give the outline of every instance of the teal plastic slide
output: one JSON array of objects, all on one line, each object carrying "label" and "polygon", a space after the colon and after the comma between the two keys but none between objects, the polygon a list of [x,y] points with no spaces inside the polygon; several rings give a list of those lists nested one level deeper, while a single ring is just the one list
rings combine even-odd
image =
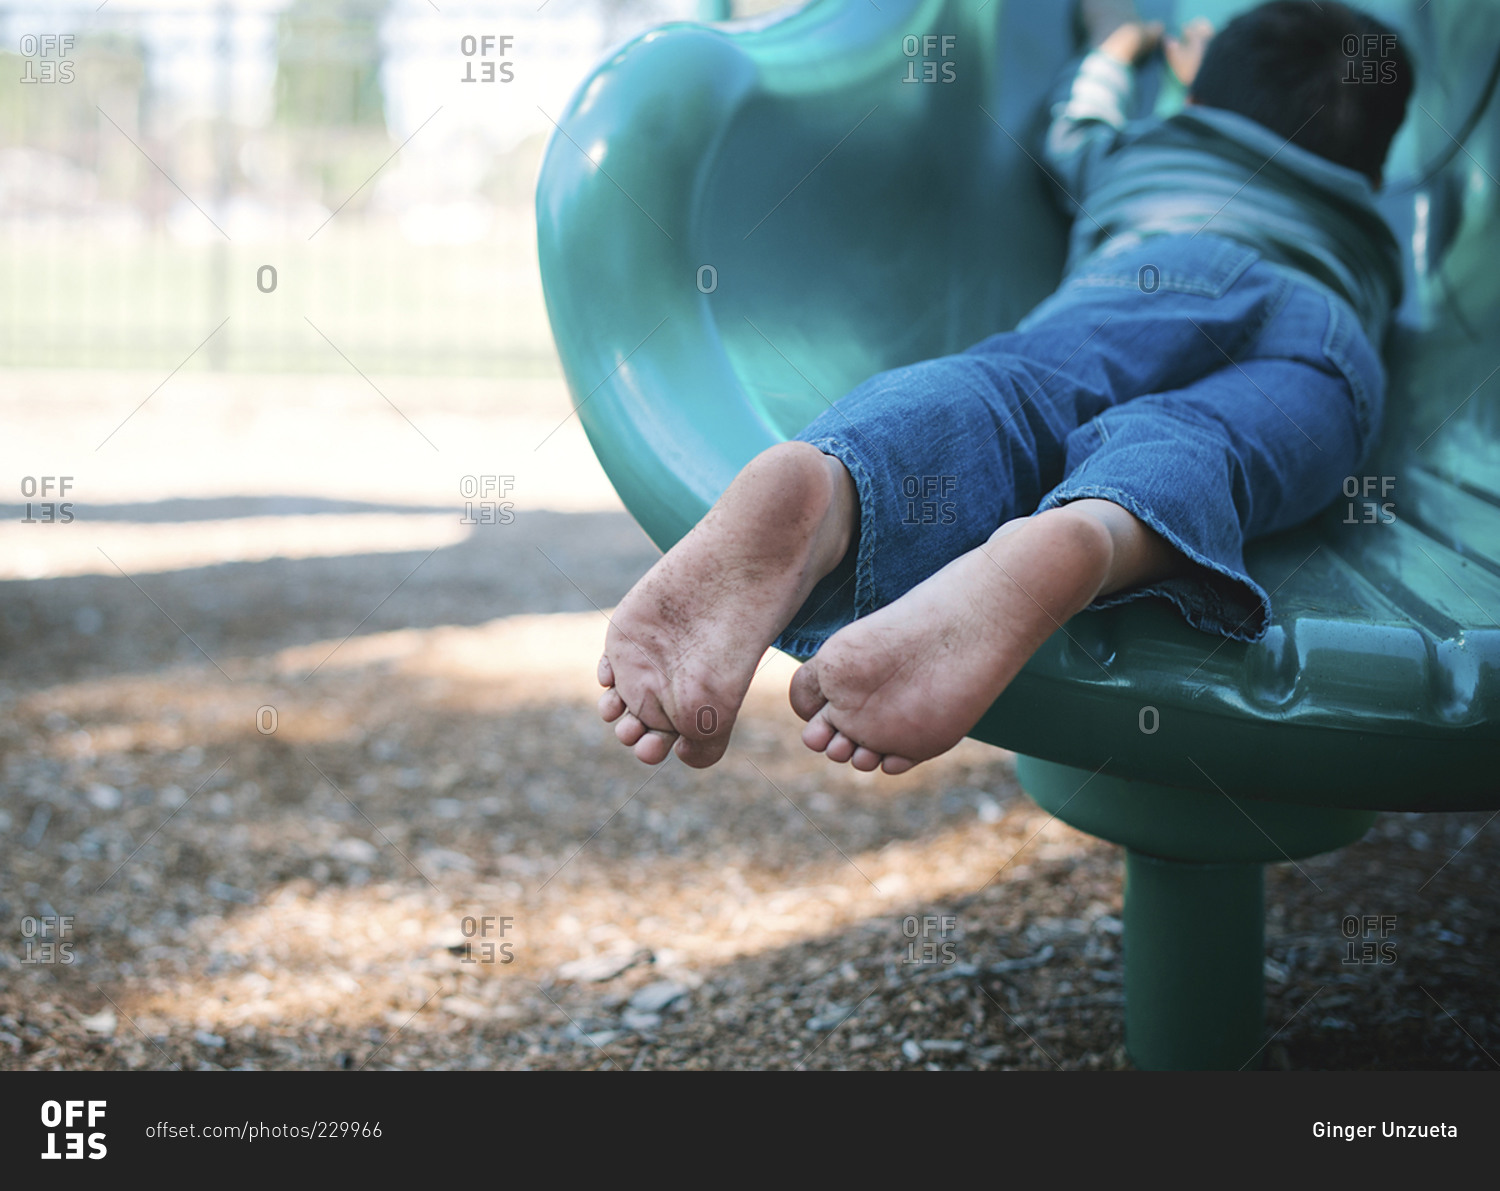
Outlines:
[{"label": "teal plastic slide", "polygon": [[[1419,66],[1419,86],[1389,166],[1383,208],[1408,250],[1408,296],[1386,354],[1392,380],[1383,446],[1336,504],[1304,527],[1252,547],[1250,569],[1273,596],[1275,624],[1251,646],[1200,634],[1152,600],[1074,618],[1048,642],[974,730],[974,737],[1016,751],[1025,790],[1059,819],[1126,847],[1126,1039],[1134,1063],[1147,1068],[1255,1067],[1263,1048],[1262,865],[1334,849],[1361,837],[1379,810],[1437,811],[1500,807],[1500,241],[1500,99],[1494,99],[1500,8],[1496,0],[1393,1],[1366,5],[1400,30]],[[688,531],[751,456],[792,434],[872,372],[961,349],[1014,323],[1059,283],[1067,228],[1032,153],[1053,77],[1073,51],[1069,3],[1027,0],[818,0],[755,20],[667,25],[625,44],[594,71],[558,118],[537,190],[540,261],[552,330],[581,421],[618,494],[662,549]],[[1176,24],[1202,14],[1220,25],[1244,3],[1141,3],[1142,11]],[[1163,110],[1179,99],[1155,70],[1144,81]]]}]

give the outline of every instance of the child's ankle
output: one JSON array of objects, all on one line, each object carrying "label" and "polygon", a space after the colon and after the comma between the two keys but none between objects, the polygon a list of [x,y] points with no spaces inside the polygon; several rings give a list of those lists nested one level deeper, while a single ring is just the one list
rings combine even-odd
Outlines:
[{"label": "child's ankle", "polygon": [[1069,515],[1094,527],[1089,531],[1107,538],[1107,550],[1102,554],[1107,560],[1096,595],[1106,595],[1182,573],[1192,565],[1161,536],[1124,507],[1107,499],[1079,499],[1047,512]]},{"label": "child's ankle", "polygon": [[1020,563],[1022,569],[1012,572],[1011,567],[1002,566],[1053,618],[1064,619],[1085,608],[1097,597],[1115,565],[1115,542],[1103,518],[1071,504],[1057,507],[1003,525],[992,534],[988,544],[993,557],[1008,556]]}]

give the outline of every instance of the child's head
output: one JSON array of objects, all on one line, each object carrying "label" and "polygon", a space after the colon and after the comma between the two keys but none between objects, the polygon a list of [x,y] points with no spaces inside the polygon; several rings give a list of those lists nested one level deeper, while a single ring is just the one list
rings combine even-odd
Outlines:
[{"label": "child's head", "polygon": [[1274,0],[1234,18],[1210,42],[1190,93],[1193,102],[1236,112],[1253,120],[1303,148],[1359,172],[1379,186],[1388,147],[1404,117],[1414,78],[1413,66],[1391,29],[1376,19],[1334,0]]}]

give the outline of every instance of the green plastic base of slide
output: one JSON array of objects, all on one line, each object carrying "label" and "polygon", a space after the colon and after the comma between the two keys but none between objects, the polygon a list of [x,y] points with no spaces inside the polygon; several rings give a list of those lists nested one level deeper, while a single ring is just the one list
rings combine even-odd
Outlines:
[{"label": "green plastic base of slide", "polygon": [[1193,864],[1127,851],[1125,901],[1125,1023],[1127,1052],[1136,1067],[1149,1070],[1242,1069],[1258,1067],[1264,1040],[1263,954],[1263,866],[1257,863]]},{"label": "green plastic base of slide", "polygon": [[1265,1040],[1263,977],[1263,864],[1330,851],[1359,839],[1374,822],[1374,812],[1302,806],[1231,797],[1218,790],[1192,791],[1134,782],[1023,756],[1017,760],[1021,785],[1039,805],[1074,827],[1127,847],[1124,928],[1127,1051],[1136,1067],[1153,1070],[1250,1069],[1260,1065]]}]

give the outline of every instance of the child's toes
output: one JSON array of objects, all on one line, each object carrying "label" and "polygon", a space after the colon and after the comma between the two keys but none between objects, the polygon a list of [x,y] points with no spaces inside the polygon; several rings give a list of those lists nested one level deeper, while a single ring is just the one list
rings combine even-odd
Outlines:
[{"label": "child's toes", "polygon": [[657,765],[666,760],[671,751],[673,741],[675,738],[672,734],[656,730],[648,730],[635,742],[633,750],[638,760],[649,765]]},{"label": "child's toes", "polygon": [[798,716],[805,721],[810,721],[827,701],[820,688],[816,660],[803,664],[794,674],[789,689],[789,697],[791,705]]},{"label": "child's toes", "polygon": [[602,655],[597,668],[597,675],[600,686],[613,687],[615,682],[612,666],[607,655]]},{"label": "child's toes", "polygon": [[836,731],[823,715],[817,715],[810,720],[801,734],[801,738],[807,747],[816,752],[823,752],[835,737]]},{"label": "child's toes", "polygon": [[675,746],[676,753],[683,762],[693,768],[707,768],[721,759],[727,749],[727,733],[725,738],[691,739],[684,735],[677,738]]},{"label": "child's toes", "polygon": [[840,763],[848,762],[852,757],[857,747],[855,742],[841,733],[836,732],[825,751],[825,755],[831,760]]},{"label": "child's toes", "polygon": [[648,732],[645,725],[634,713],[626,712],[615,722],[615,735],[620,742],[627,746],[633,746]]},{"label": "child's toes", "polygon": [[597,706],[602,719],[607,723],[613,722],[625,713],[626,707],[623,699],[616,688],[612,687],[599,697]]},{"label": "child's toes", "polygon": [[865,772],[872,772],[878,768],[882,761],[882,755],[862,746],[858,746],[851,757],[850,762],[855,769]]},{"label": "child's toes", "polygon": [[908,759],[891,755],[883,757],[882,769],[886,774],[894,776],[909,771],[917,763]]}]

